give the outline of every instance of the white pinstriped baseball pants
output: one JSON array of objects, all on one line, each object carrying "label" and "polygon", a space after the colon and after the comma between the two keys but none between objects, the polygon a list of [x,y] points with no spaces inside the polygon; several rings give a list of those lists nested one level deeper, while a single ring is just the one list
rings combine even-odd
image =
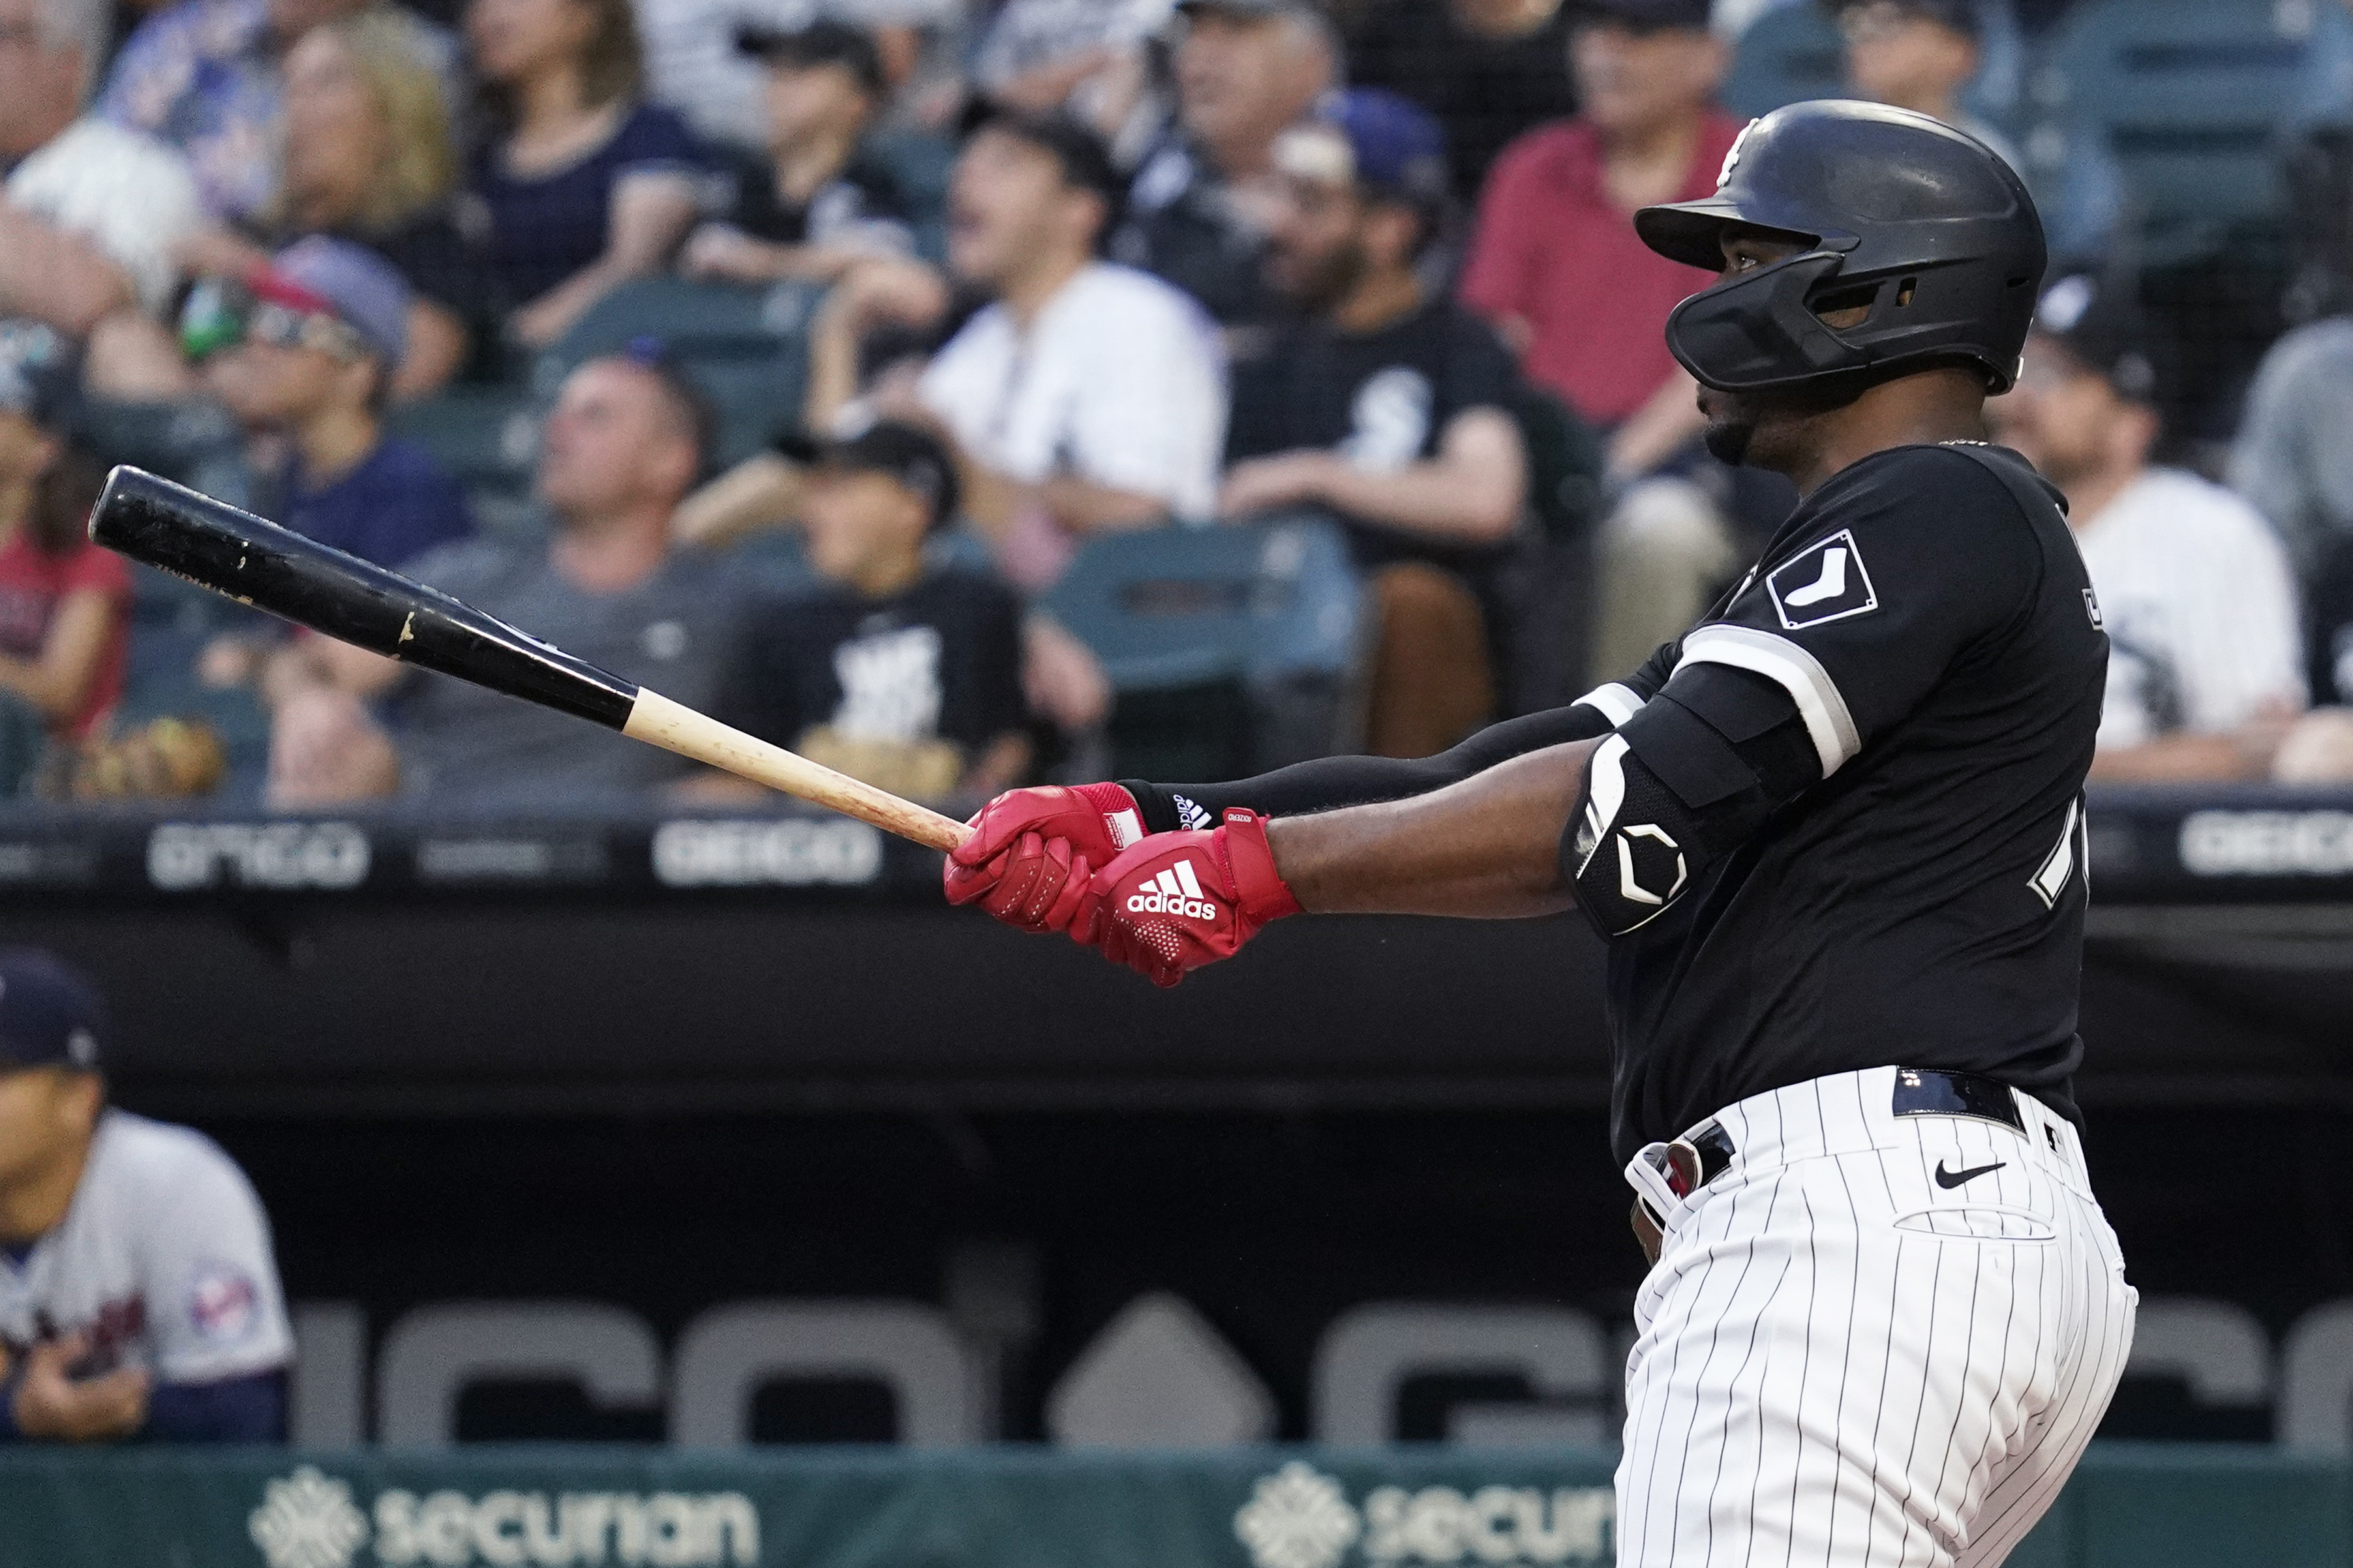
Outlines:
[{"label": "white pinstriped baseball pants", "polygon": [[[1680,1202],[1629,1172],[1637,1187],[1668,1197],[1661,1257],[1636,1299],[1637,1342],[1629,1360],[1625,1451],[1616,1479],[1619,1568],[1996,1568],[2054,1500],[2106,1410],[2127,1356],[2136,1305],[2115,1237],[2091,1193],[2075,1130],[2029,1096],[2016,1095],[2026,1131],[1970,1116],[1893,1115],[1894,1067],[1827,1077],[1740,1101],[1716,1117],[1736,1152],[1715,1180]],[[1998,1168],[1946,1188],[1935,1177],[1996,1164]]]}]

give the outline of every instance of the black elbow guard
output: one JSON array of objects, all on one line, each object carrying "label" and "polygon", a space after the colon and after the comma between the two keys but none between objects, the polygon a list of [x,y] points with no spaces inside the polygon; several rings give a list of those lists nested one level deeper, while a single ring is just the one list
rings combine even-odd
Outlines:
[{"label": "black elbow guard", "polygon": [[1588,761],[1583,803],[1564,846],[1564,863],[1578,905],[1605,938],[1628,935],[1662,913],[1691,886],[1698,849],[1692,815],[1632,751],[1622,734],[1604,740]]},{"label": "black elbow guard", "polygon": [[1563,844],[1564,867],[1580,907],[1605,937],[1625,936],[1664,912],[1715,862],[1751,836],[1773,810],[1819,778],[1819,764],[1787,694],[1740,671],[1711,671],[1704,684],[1680,678],[1598,748],[1588,763],[1583,804]]}]

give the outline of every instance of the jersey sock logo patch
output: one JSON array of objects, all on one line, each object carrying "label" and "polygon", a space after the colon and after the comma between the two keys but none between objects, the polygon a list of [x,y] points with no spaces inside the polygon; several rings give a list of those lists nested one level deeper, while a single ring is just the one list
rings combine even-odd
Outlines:
[{"label": "jersey sock logo patch", "polygon": [[1126,900],[1125,908],[1129,913],[1161,914],[1204,921],[1218,919],[1219,909],[1205,893],[1191,861],[1183,861],[1160,873]]},{"label": "jersey sock logo patch", "polygon": [[1779,622],[1786,630],[1797,630],[1871,613],[1880,607],[1873,584],[1850,530],[1842,530],[1820,542],[1769,573],[1765,580]]}]

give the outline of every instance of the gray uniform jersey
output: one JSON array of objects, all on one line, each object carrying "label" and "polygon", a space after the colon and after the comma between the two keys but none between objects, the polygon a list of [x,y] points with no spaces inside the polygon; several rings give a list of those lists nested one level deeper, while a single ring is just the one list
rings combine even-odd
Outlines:
[{"label": "gray uniform jersey", "polygon": [[[737,632],[743,596],[724,564],[702,555],[673,555],[650,580],[619,594],[591,594],[556,573],[544,549],[526,552],[492,541],[469,541],[430,552],[405,568],[406,573],[565,651],[700,710],[712,708]],[[573,717],[443,676],[416,671],[407,677],[396,698],[405,786],[410,793],[481,800],[632,795],[682,776],[694,766],[681,758]]]},{"label": "gray uniform jersey", "polygon": [[12,1350],[86,1331],[100,1363],[144,1366],[166,1383],[207,1383],[273,1370],[291,1360],[292,1343],[266,1215],[245,1174],[219,1147],[198,1132],[111,1109],[103,1114],[67,1217],[20,1259],[0,1250],[0,1341]]}]

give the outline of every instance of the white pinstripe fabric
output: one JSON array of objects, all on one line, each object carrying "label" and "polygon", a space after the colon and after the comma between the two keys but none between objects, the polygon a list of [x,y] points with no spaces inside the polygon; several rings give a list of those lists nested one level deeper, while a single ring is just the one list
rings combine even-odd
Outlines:
[{"label": "white pinstripe fabric", "polygon": [[[1744,1100],[1717,1116],[1737,1153],[1728,1170],[1668,1215],[1662,1254],[1635,1302],[1639,1337],[1629,1360],[1626,1450],[1617,1477],[1620,1568],[1996,1568],[2052,1501],[2105,1411],[2129,1350],[2135,1301],[2114,1236],[2092,1196],[2073,1128],[2021,1095],[2026,1132],[1977,1118],[1893,1115],[1894,1068],[1828,1077]],[[1950,1171],[1998,1163],[2001,1167],[1947,1191],[1933,1179],[1940,1162]]]}]

